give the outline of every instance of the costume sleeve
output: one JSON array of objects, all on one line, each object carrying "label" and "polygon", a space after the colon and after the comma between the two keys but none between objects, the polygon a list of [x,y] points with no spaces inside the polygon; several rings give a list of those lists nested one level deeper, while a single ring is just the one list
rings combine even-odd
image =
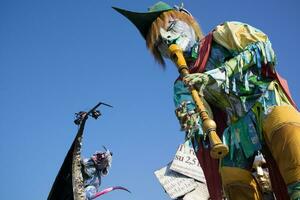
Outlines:
[{"label": "costume sleeve", "polygon": [[235,56],[231,59],[225,62],[224,65],[225,69],[229,76],[240,72],[241,73],[246,70],[250,67],[255,65],[258,69],[259,70],[261,70],[263,64],[271,64],[271,66],[274,66],[276,61],[275,54],[271,46],[271,45],[270,41],[264,42],[258,41],[258,42],[251,44],[250,44],[246,47],[244,51],[240,52]]},{"label": "costume sleeve", "polygon": [[205,73],[210,75],[219,85],[221,84],[233,75],[238,73],[243,74],[249,67],[256,66],[259,72],[264,64],[270,64],[270,66],[274,66],[276,62],[276,59],[274,51],[268,38],[264,33],[257,29],[249,25],[238,22],[225,22],[224,24],[217,26],[213,33],[213,40],[218,44],[224,47],[229,51],[232,56],[232,58],[228,60],[216,69],[211,70],[206,72]]},{"label": "costume sleeve", "polygon": [[195,105],[191,95],[187,87],[185,87],[184,83],[180,80],[176,80],[174,84],[174,103],[176,108],[180,108],[178,107],[184,102],[189,102],[191,103],[187,104],[187,111],[191,111],[195,109]]}]

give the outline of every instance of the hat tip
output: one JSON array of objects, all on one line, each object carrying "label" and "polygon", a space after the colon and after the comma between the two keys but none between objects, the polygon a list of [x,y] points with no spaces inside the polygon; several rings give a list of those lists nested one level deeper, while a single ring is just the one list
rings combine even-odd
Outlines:
[{"label": "hat tip", "polygon": [[119,7],[112,6],[111,8],[117,11],[121,10],[123,9],[117,8]]}]

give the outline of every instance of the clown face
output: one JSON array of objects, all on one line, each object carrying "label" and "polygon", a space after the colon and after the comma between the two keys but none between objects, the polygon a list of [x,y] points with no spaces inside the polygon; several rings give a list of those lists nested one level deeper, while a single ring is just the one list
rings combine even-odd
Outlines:
[{"label": "clown face", "polygon": [[159,44],[158,45],[158,49],[162,56],[168,58],[170,57],[168,51],[168,47],[172,44],[177,44],[182,50],[186,55],[190,53],[192,48],[197,42],[196,35],[194,29],[185,22],[183,21],[178,20],[174,19],[176,20],[170,20],[166,30],[164,28],[160,28],[160,34],[161,40]]}]

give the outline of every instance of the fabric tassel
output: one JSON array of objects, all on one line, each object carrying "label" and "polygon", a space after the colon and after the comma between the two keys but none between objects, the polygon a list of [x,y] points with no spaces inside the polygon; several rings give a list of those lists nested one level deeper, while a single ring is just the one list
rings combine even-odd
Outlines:
[{"label": "fabric tassel", "polygon": [[271,43],[268,41],[266,44],[266,54],[267,62],[271,62],[272,63],[273,62],[271,54],[271,48],[272,50]]},{"label": "fabric tassel", "polygon": [[265,102],[265,98],[263,98],[263,104],[264,114],[267,115],[268,114],[266,100]]},{"label": "fabric tassel", "polygon": [[229,87],[230,89],[229,84],[229,79],[228,72],[225,66],[225,86],[224,90],[226,94],[229,94]]},{"label": "fabric tassel", "polygon": [[232,83],[232,91],[235,93],[237,93],[236,84],[236,80],[237,79],[233,78]]},{"label": "fabric tassel", "polygon": [[193,146],[196,153],[199,149],[199,143],[195,137],[193,141]]},{"label": "fabric tassel", "polygon": [[245,90],[248,91],[250,90],[249,85],[249,80],[248,82],[249,75],[249,71],[245,74],[244,81]]},{"label": "fabric tassel", "polygon": [[244,111],[247,111],[246,104],[246,98],[245,97],[241,97],[241,100]]},{"label": "fabric tassel", "polygon": [[243,58],[248,65],[250,63],[250,59],[247,58],[247,56],[243,56]]},{"label": "fabric tassel", "polygon": [[259,70],[260,68],[261,70],[262,65],[261,67],[261,59],[259,49],[257,47],[254,49],[255,53],[256,60],[256,64]]},{"label": "fabric tassel", "polygon": [[240,81],[242,81],[243,77],[243,67],[244,65],[243,60],[243,56],[241,56],[242,58],[238,60],[238,68],[240,76]]},{"label": "fabric tassel", "polygon": [[257,44],[261,53],[263,59],[263,63],[266,64],[267,63],[266,52],[265,43],[259,42]]}]

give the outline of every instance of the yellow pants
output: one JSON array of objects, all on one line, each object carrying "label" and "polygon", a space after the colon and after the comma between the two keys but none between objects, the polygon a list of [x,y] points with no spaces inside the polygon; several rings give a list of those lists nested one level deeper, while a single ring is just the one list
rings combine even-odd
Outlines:
[{"label": "yellow pants", "polygon": [[[289,185],[300,181],[300,114],[291,106],[276,106],[263,122],[263,130],[266,143],[272,154],[279,168],[281,174],[286,184]],[[226,195],[231,200],[258,200],[262,199],[262,194],[257,183],[250,172],[243,169],[232,167],[221,167],[220,171],[223,185]],[[294,194],[299,193],[299,191],[295,191]],[[293,194],[289,195],[293,197]]]},{"label": "yellow pants", "polygon": [[300,113],[290,106],[276,106],[272,111],[265,120],[263,124],[263,129],[266,142],[279,168],[281,174],[286,184],[291,184],[300,181]]},{"label": "yellow pants", "polygon": [[249,171],[240,168],[232,167],[221,167],[221,175],[223,187],[225,191],[226,195],[229,200],[258,200],[262,199],[262,195],[260,191],[259,187],[256,182],[252,175]]}]

